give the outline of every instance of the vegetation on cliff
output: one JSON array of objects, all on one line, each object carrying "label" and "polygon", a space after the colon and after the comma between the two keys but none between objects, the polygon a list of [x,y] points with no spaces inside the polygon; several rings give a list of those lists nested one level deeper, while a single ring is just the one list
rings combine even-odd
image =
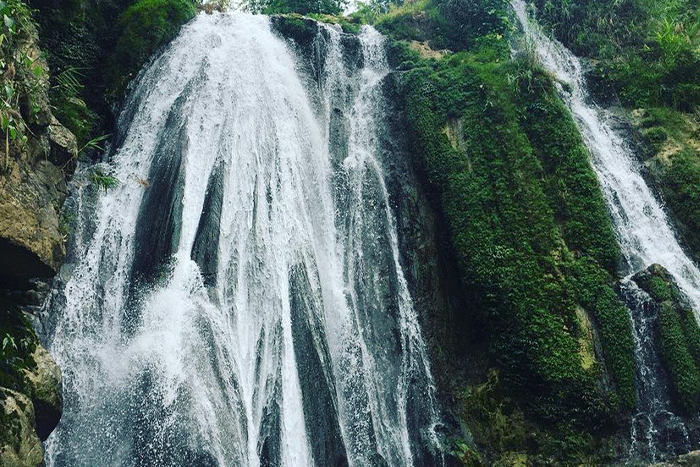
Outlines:
[{"label": "vegetation on cliff", "polygon": [[661,265],[653,265],[634,276],[634,280],[644,291],[648,293],[656,308],[657,313],[656,330],[660,355],[671,381],[673,403],[682,412],[689,415],[696,413],[700,399],[700,329],[693,312],[684,300],[671,275]]},{"label": "vegetation on cliff", "polygon": [[700,41],[700,12],[692,0],[677,0],[661,2],[644,0],[600,1],[536,0],[537,14],[562,42],[579,55],[588,56],[597,60],[596,66],[601,84],[625,106],[636,107],[670,106],[683,110],[691,110],[700,100],[700,59],[696,49]]},{"label": "vegetation on cliff", "polygon": [[[527,418],[553,430],[551,438],[542,438],[530,454],[567,456],[580,449],[584,433],[599,437],[610,429],[615,413],[632,410],[635,405],[633,349],[629,316],[611,288],[617,248],[603,201],[575,125],[556,96],[550,77],[529,63],[509,61],[506,41],[491,35],[473,51],[452,55],[447,59],[406,72],[404,78],[408,121],[415,145],[417,166],[423,171],[447,219],[462,274],[463,286],[473,306],[460,317],[483,328],[492,365],[500,371],[500,380],[509,398],[515,400]],[[587,338],[585,322],[576,311],[582,307],[597,323],[604,354],[592,363],[582,358]],[[598,391],[598,382],[604,369],[600,360],[603,356],[617,388],[609,393]],[[570,439],[564,446],[547,443],[555,439]]]},{"label": "vegetation on cliff", "polygon": [[[700,11],[694,2],[683,0],[653,2],[642,0],[627,0],[623,2],[570,2],[555,0],[538,0],[536,13],[562,41],[577,52],[592,59],[591,87],[601,102],[620,105],[632,110],[630,119],[635,130],[639,132],[643,149],[639,151],[653,183],[657,186],[689,252],[696,262],[700,259]],[[657,333],[661,356],[670,378],[675,405],[684,413],[696,413],[700,391],[697,324],[692,311],[682,303],[670,278],[658,271],[639,275],[640,284],[654,299],[658,308]]]},{"label": "vegetation on cliff", "polygon": [[78,137],[78,145],[85,153],[98,152],[102,145],[90,143],[113,131],[114,121],[113,109],[121,104],[128,84],[151,57],[174,38],[182,25],[192,18],[197,10],[196,3],[189,0],[127,0],[95,1],[61,0],[57,1],[30,0],[30,5],[36,9],[36,18],[41,28],[42,43],[48,52],[47,58],[52,74],[51,96],[57,118]]},{"label": "vegetation on cliff", "polygon": [[[459,349],[446,349],[441,359],[484,358],[485,368],[467,368],[452,377],[451,395],[460,403],[455,412],[465,420],[489,462],[517,454],[540,458],[542,463],[607,462],[615,456],[610,442],[622,420],[636,408],[635,373],[630,319],[613,288],[618,250],[598,184],[573,121],[556,94],[552,80],[526,53],[512,60],[507,37],[514,31],[505,0],[421,0],[401,5],[378,1],[362,6],[352,21],[338,20],[348,30],[359,20],[371,21],[392,39],[390,58],[396,68],[414,164],[432,204],[448,230],[449,250],[454,252],[464,306],[453,319],[452,331],[465,345]],[[691,249],[700,257],[700,164],[696,142],[700,137],[700,59],[698,55],[700,13],[686,0],[659,3],[644,0],[600,1],[535,0],[538,17],[569,47],[594,59],[590,82],[602,101],[640,108],[638,131],[655,154],[646,160]],[[190,0],[89,1],[67,0],[33,0],[52,71],[51,97],[57,118],[77,135],[79,147],[91,149],[90,141],[113,130],[112,106],[120,101],[129,82],[158,49],[162,48],[197,11]],[[663,357],[670,371],[677,405],[689,413],[697,409],[700,393],[700,333],[691,311],[679,306],[667,282],[651,279],[648,288],[660,304],[658,329]],[[15,77],[45,74],[38,61],[14,53],[30,11],[18,0],[0,4],[7,17],[0,35],[3,72],[0,108],[5,146],[22,144],[23,129],[37,120],[30,94]],[[36,339],[17,311],[3,316],[0,387],[21,388],[18,367],[28,364]],[[251,1],[252,8],[268,13],[339,14],[344,3],[331,0],[319,2]],[[280,25],[300,37],[309,31],[304,19],[289,16]],[[465,463],[482,462],[461,439],[452,448]]]},{"label": "vegetation on cliff", "polygon": [[[476,442],[488,455],[489,461],[504,460],[515,452],[553,462],[607,461],[614,454],[605,440],[616,431],[618,418],[633,411],[636,405],[635,370],[630,316],[613,289],[618,249],[597,180],[588,162],[588,153],[570,115],[558,98],[551,78],[525,53],[512,60],[507,36],[513,31],[506,2],[434,1],[396,7],[377,19],[377,26],[395,40],[391,59],[402,73],[400,80],[416,168],[422,174],[435,209],[444,216],[461,275],[463,302],[469,304],[454,317],[455,328],[469,344],[463,350],[473,358],[486,347],[489,370],[468,371],[455,377],[462,382],[462,417],[467,420]],[[459,29],[458,15],[444,13],[456,9],[469,13],[470,28]],[[453,353],[445,358],[465,358]]]},{"label": "vegetation on cliff", "polygon": [[31,357],[38,343],[36,335],[28,321],[14,304],[1,300],[0,306],[0,386],[17,391],[23,391],[23,369],[31,369],[34,364]]},{"label": "vegetation on cliff", "polygon": [[651,169],[650,174],[661,189],[664,199],[696,261],[700,260],[700,160],[698,138],[700,118],[700,11],[695,3],[689,0],[658,2],[643,0],[571,2],[567,0],[536,0],[537,15],[562,42],[578,54],[592,58],[590,84],[599,99],[606,104],[618,104],[631,109],[644,109],[636,123],[652,153],[647,163]]},{"label": "vegetation on cliff", "polygon": [[173,39],[178,33],[180,26],[192,18],[197,10],[194,3],[190,0],[139,0],[124,11],[120,16],[119,20],[120,34],[110,61],[111,67],[109,74],[109,86],[116,93],[121,93],[129,82],[151,57],[156,50]]},{"label": "vegetation on cliff", "polygon": [[27,6],[21,0],[10,0],[6,2],[0,2],[0,14],[4,20],[0,24],[0,128],[4,136],[2,147],[3,158],[0,167],[4,173],[9,170],[11,151],[17,153],[21,146],[26,146],[27,138],[25,134],[30,124],[40,124],[41,117],[37,116],[41,110],[36,96],[40,91],[39,78],[47,72],[37,53],[26,46],[35,31]]}]

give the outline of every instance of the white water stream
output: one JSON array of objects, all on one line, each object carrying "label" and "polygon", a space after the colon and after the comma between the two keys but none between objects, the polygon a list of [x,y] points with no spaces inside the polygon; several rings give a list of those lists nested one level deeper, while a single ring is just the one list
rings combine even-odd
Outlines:
[{"label": "white water stream", "polygon": [[622,137],[612,127],[610,113],[594,104],[587,92],[581,62],[560,43],[546,36],[535,22],[528,17],[527,8],[523,0],[511,0],[514,10],[524,30],[529,53],[534,53],[539,63],[555,77],[560,95],[568,107],[590,152],[592,166],[596,173],[604,194],[624,260],[621,272],[626,277],[622,282],[622,291],[631,308],[637,367],[638,414],[632,419],[630,457],[654,461],[665,456],[685,452],[690,449],[687,432],[681,419],[672,413],[662,366],[654,344],[655,314],[649,308],[649,297],[628,278],[654,263],[662,265],[671,273],[695,312],[696,319],[700,319],[700,271],[680,246],[666,214],[640,173],[640,165]]},{"label": "white water stream", "polygon": [[[66,401],[63,420],[46,445],[49,467],[140,466],[397,466],[440,465],[434,428],[438,421],[426,352],[400,265],[395,227],[377,155],[382,101],[380,82],[387,72],[381,35],[367,27],[359,37],[364,65],[353,68],[344,63],[339,31],[326,26],[327,49],[320,87],[325,108],[314,109],[298,72],[296,59],[283,39],[273,34],[267,17],[233,13],[198,16],[139,80],[119,124],[126,135],[112,162],[112,174],[122,183],[100,196],[93,211],[79,213],[79,218],[93,218],[94,234],[77,240],[75,268],[62,293],[65,304],[49,347],[64,372]],[[346,113],[347,129],[341,137],[348,150],[340,164],[334,163],[330,153],[337,152],[329,138],[330,115],[337,108]]]},{"label": "white water stream", "polygon": [[573,115],[591,155],[591,162],[603,190],[625,261],[624,274],[633,274],[656,262],[671,272],[682,290],[690,300],[697,317],[700,312],[700,270],[683,251],[663,209],[644,180],[639,169],[640,165],[621,136],[611,128],[611,115],[594,104],[587,94],[581,62],[560,43],[547,37],[538,26],[528,19],[525,3],[521,0],[513,0],[512,4],[523,27],[530,46],[544,68],[554,75],[560,86],[560,93]]}]

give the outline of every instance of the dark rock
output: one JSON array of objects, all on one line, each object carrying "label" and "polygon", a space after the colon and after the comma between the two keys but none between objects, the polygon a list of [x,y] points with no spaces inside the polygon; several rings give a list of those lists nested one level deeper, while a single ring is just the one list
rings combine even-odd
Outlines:
[{"label": "dark rock", "polygon": [[303,402],[304,417],[314,459],[318,465],[333,467],[347,465],[347,453],[340,430],[338,415],[333,396],[336,392],[330,368],[330,356],[324,336],[319,336],[319,329],[324,329],[318,321],[319,311],[314,308],[318,305],[308,297],[314,297],[305,266],[301,264],[290,270],[290,311],[293,342]]},{"label": "dark rock", "polygon": [[27,384],[27,392],[31,397],[36,416],[36,430],[39,437],[42,441],[47,439],[50,434],[57,425],[61,417],[63,409],[62,378],[60,369],[46,349],[38,345],[32,356],[36,366],[32,370],[25,369],[25,380]]},{"label": "dark rock", "polygon": [[296,15],[273,15],[271,18],[271,23],[274,29],[284,38],[292,40],[302,47],[310,46],[318,31],[318,23],[314,20]]},{"label": "dark rock", "polygon": [[75,136],[56,119],[52,118],[50,125],[48,127],[50,146],[49,160],[57,166],[69,168],[73,171],[78,155],[78,150]]},{"label": "dark rock", "polygon": [[584,70],[584,77],[586,81],[588,89],[598,104],[604,107],[608,107],[619,103],[617,92],[613,81],[607,78],[608,70],[606,65],[600,62],[588,61]]},{"label": "dark rock", "polygon": [[220,230],[221,213],[224,193],[224,163],[219,161],[210,177],[208,183],[201,215],[191,253],[191,257],[199,266],[205,285],[212,287],[216,285],[218,262],[218,249]]},{"label": "dark rock", "polygon": [[44,465],[43,458],[44,452],[40,441],[34,429],[34,408],[28,397],[20,393],[0,387],[0,418],[3,430],[0,430],[0,464],[4,467],[38,467]]}]

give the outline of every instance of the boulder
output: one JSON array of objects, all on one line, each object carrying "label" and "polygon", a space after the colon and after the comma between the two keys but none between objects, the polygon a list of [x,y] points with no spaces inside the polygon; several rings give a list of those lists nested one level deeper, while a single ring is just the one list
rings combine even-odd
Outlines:
[{"label": "boulder", "polygon": [[56,118],[52,116],[50,125],[48,127],[48,131],[50,146],[49,160],[58,167],[73,168],[75,167],[68,167],[74,165],[77,160],[78,154],[77,142],[74,134],[60,123]]},{"label": "boulder", "polygon": [[658,264],[652,264],[644,270],[640,271],[632,277],[633,281],[641,288],[650,295],[653,300],[660,304],[665,301],[670,301],[679,308],[688,305],[673,277],[664,267]]},{"label": "boulder", "polygon": [[36,420],[36,432],[42,441],[46,440],[61,418],[63,406],[62,387],[62,378],[60,369],[53,358],[44,347],[38,344],[32,356],[36,365],[34,369],[24,369],[27,394],[29,394],[35,410]]},{"label": "boulder", "polygon": [[66,189],[64,180],[58,169],[46,161],[38,161],[33,167],[25,160],[17,160],[0,182],[0,260],[0,278],[27,279],[31,277],[49,277],[54,275],[65,255],[64,236],[60,229],[58,209],[65,197]]},{"label": "boulder", "polygon": [[4,467],[38,467],[44,465],[43,457],[44,453],[41,442],[34,429],[35,421],[34,407],[29,398],[23,394],[4,388],[0,388],[0,416],[3,427],[8,427],[0,432],[0,464]]}]

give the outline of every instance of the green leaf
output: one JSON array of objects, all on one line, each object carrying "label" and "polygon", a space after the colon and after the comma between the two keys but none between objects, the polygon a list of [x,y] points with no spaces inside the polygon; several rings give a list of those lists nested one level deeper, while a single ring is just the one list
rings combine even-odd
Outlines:
[{"label": "green leaf", "polygon": [[4,22],[5,26],[13,32],[15,32],[15,22],[12,18],[8,17],[5,13],[4,18]]},{"label": "green leaf", "polygon": [[11,126],[9,127],[10,135],[13,138],[11,139],[16,139],[17,137],[17,130],[15,126]]},{"label": "green leaf", "polygon": [[8,84],[6,84],[4,88],[7,100],[11,99],[14,93],[14,90],[12,86]]}]

